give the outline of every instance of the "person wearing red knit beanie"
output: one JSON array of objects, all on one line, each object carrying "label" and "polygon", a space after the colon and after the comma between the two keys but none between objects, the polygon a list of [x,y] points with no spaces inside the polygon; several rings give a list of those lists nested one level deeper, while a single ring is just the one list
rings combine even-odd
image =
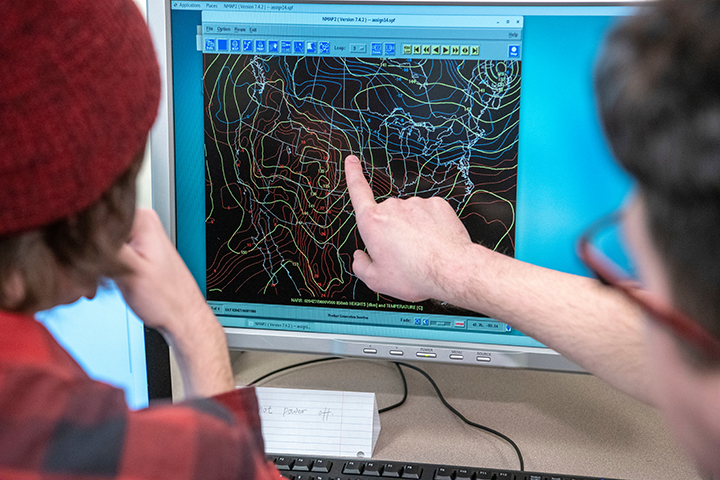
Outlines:
[{"label": "person wearing red knit beanie", "polygon": [[[54,478],[180,480],[234,478],[275,479],[281,476],[265,456],[254,389],[235,389],[223,331],[153,212],[135,209],[135,180],[142,160],[148,132],[156,116],[160,93],[159,71],[147,26],[132,0],[49,0],[42,2],[0,2],[0,183],[0,479]],[[189,401],[130,412],[120,390],[92,380],[34,317],[35,312],[93,295],[105,278],[114,278],[131,308],[147,325],[160,330],[177,353]]]}]

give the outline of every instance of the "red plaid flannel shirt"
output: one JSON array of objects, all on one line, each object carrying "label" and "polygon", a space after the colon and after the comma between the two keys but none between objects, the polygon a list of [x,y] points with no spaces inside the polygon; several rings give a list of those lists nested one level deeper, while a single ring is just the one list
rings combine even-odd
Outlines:
[{"label": "red plaid flannel shirt", "polygon": [[265,456],[256,396],[253,388],[241,389],[214,397],[136,411],[129,411],[122,390],[91,380],[42,325],[30,317],[0,312],[0,480],[37,480],[109,480],[280,479],[280,474]]}]

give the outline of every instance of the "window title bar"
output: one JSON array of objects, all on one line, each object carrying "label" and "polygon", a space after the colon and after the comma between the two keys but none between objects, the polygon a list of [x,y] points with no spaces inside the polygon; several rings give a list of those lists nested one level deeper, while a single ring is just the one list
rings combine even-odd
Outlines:
[{"label": "window title bar", "polygon": [[292,13],[279,16],[275,13],[256,12],[212,11],[202,10],[202,24],[209,23],[276,24],[281,23],[287,25],[377,25],[384,25],[396,27],[441,27],[464,28],[514,28],[521,29],[523,25],[523,17],[519,16],[454,15],[429,15],[407,14],[377,15],[329,14],[307,13]]}]

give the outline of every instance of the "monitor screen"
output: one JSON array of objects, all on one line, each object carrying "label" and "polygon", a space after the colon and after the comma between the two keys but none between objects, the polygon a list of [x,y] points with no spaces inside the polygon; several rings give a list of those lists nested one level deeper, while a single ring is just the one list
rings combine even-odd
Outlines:
[{"label": "monitor screen", "polygon": [[271,3],[170,1],[149,6],[148,16],[165,77],[164,103],[152,135],[153,204],[226,331],[231,348],[272,350],[391,359],[413,359],[469,364],[569,370],[579,368],[540,343],[499,320],[431,300],[412,304],[370,291],[352,272],[352,254],[362,246],[345,183],[343,160],[350,153],[360,157],[377,199],[440,196],[448,200],[476,242],[524,261],[570,273],[587,274],[575,255],[575,240],[590,222],[620,205],[631,183],[613,161],[597,119],[592,86],[592,72],[596,54],[609,27],[638,7],[634,4],[444,3]]}]

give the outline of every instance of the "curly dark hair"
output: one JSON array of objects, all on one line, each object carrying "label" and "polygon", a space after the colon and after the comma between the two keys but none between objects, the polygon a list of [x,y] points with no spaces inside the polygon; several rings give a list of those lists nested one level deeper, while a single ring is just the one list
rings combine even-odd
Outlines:
[{"label": "curly dark hair", "polygon": [[601,118],[611,147],[617,160],[637,179],[640,193],[645,203],[649,232],[658,251],[665,263],[673,290],[673,304],[706,326],[711,332],[720,337],[720,0],[660,0],[622,23],[611,33],[596,66],[595,84]]}]

